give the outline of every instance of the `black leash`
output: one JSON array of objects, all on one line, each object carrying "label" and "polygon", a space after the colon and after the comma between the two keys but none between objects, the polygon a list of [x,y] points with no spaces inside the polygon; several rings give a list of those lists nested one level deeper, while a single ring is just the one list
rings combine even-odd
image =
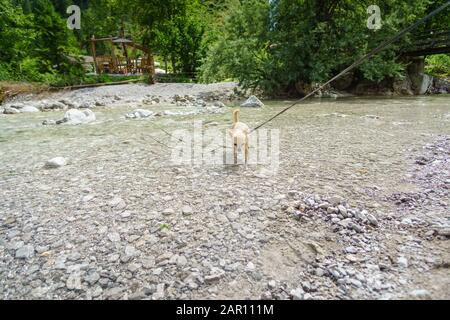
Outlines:
[{"label": "black leash", "polygon": [[414,29],[419,25],[439,13],[445,9],[450,5],[450,1],[449,1],[443,5],[432,12],[423,18],[419,20],[412,25],[404,29],[395,36],[388,40],[383,43],[369,53],[364,56],[360,58],[351,65],[319,87],[302,98],[296,101],[267,120],[260,124],[250,131],[250,134],[287,111],[296,105],[302,102],[321,90],[329,84],[334,81],[346,74],[349,71],[359,66],[366,60],[370,58],[384,49],[388,46],[402,37],[407,33]]}]

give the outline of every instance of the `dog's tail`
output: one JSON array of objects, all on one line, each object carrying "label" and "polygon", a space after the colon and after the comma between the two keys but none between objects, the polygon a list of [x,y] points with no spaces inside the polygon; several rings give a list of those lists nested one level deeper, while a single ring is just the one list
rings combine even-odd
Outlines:
[{"label": "dog's tail", "polygon": [[240,111],[241,110],[237,109],[233,111],[233,124],[237,123],[238,121],[239,123],[239,119]]}]

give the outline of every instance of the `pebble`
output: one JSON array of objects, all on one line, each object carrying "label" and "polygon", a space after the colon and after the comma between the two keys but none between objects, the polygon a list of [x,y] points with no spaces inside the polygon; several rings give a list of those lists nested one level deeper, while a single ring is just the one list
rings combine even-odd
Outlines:
[{"label": "pebble", "polygon": [[303,300],[304,296],[305,293],[304,293],[303,289],[299,287],[300,288],[298,288],[291,290],[290,295],[291,295],[293,300]]},{"label": "pebble", "polygon": [[227,217],[230,221],[234,221],[238,219],[239,217],[239,213],[232,211],[233,212],[228,212],[226,216],[227,216]]},{"label": "pebble", "polygon": [[108,239],[112,242],[119,242],[121,239],[120,234],[116,232],[112,232],[107,234]]},{"label": "pebble", "polygon": [[407,258],[403,257],[399,257],[397,260],[397,264],[401,267],[403,268],[407,268],[408,266],[408,262]]},{"label": "pebble", "polygon": [[450,237],[450,228],[441,228],[443,229],[438,229],[437,231],[438,235],[444,236],[446,237]]},{"label": "pebble", "polygon": [[126,204],[124,200],[120,197],[114,197],[108,204],[112,207],[118,210],[124,209],[126,206]]},{"label": "pebble", "polygon": [[100,278],[100,274],[94,271],[93,272],[89,272],[85,277],[84,280],[90,284],[91,285],[95,284]]},{"label": "pebble", "polygon": [[191,215],[193,213],[193,209],[189,206],[183,206],[181,210],[184,215]]},{"label": "pebble", "polygon": [[256,268],[253,262],[248,262],[247,267],[246,265],[246,270],[249,271],[254,271]]},{"label": "pebble", "polygon": [[274,280],[270,280],[268,283],[268,288],[271,289],[275,289],[276,287],[276,281]]},{"label": "pebble", "polygon": [[410,292],[411,297],[412,296],[418,298],[429,298],[430,296],[430,292],[428,290],[422,289],[416,289]]},{"label": "pebble", "polygon": [[378,226],[378,220],[371,214],[367,214],[367,216],[366,216],[370,223],[371,224],[374,226]]},{"label": "pebble", "polygon": [[167,216],[170,215],[174,214],[175,212],[172,208],[168,208],[164,210],[163,210],[162,214]]},{"label": "pebble", "polygon": [[81,282],[81,278],[79,273],[72,273],[74,274],[70,274],[66,282],[66,287],[70,290],[81,290],[82,287]]},{"label": "pebble", "polygon": [[15,255],[16,258],[19,259],[28,259],[33,257],[35,251],[33,246],[31,245],[24,245],[16,250]]}]

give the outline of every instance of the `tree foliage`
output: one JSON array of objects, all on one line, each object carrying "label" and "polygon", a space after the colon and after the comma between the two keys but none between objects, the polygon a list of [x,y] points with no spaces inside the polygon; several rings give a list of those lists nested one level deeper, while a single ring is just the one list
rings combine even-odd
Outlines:
[{"label": "tree foliage", "polygon": [[[278,93],[292,90],[298,83],[307,83],[324,82],[352,63],[359,57],[365,55],[381,43],[436,8],[438,4],[428,0],[403,0],[380,3],[382,26],[381,30],[372,30],[367,27],[368,14],[367,9],[373,1],[331,0],[273,0],[269,2],[265,0],[243,0],[235,2],[219,38],[210,48],[201,69],[203,81],[215,81],[227,78],[237,78],[246,88],[259,88],[269,93]],[[399,48],[410,40],[406,37],[366,62],[355,71],[358,78],[376,81],[403,76],[406,65],[399,57]],[[448,14],[445,18],[439,17],[433,20],[433,26],[444,25],[448,18]],[[421,28],[429,28],[430,24]]]},{"label": "tree foliage", "polygon": [[[382,28],[376,31],[367,29],[368,7],[374,1],[331,0],[102,0],[0,0],[0,78],[58,83],[78,83],[85,78],[84,72],[72,58],[78,54],[91,55],[90,42],[92,34],[98,37],[119,36],[131,37],[151,49],[160,62],[166,62],[174,73],[197,74],[203,82],[236,79],[245,87],[261,89],[270,94],[290,92],[302,84],[308,84],[325,81],[402,29],[443,4],[447,0],[403,0],[378,2],[382,16]],[[406,37],[362,65],[353,74],[358,80],[367,79],[374,81],[400,77],[404,74],[406,63],[399,55],[399,48],[409,44],[410,38]],[[66,26],[67,6],[77,4],[82,10],[81,30],[68,30]],[[449,28],[450,16],[447,11],[420,27],[418,31]],[[447,67],[447,58],[427,59],[441,75],[446,73],[439,69]],[[97,54],[108,54],[110,49],[107,44],[98,43]]]}]

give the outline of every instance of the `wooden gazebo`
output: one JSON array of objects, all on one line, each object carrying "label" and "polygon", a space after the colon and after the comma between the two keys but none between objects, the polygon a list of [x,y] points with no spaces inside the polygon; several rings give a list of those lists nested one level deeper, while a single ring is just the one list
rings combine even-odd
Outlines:
[{"label": "wooden gazebo", "polygon": [[[129,39],[117,37],[96,38],[92,35],[91,42],[92,52],[95,69],[98,74],[106,73],[111,74],[149,74],[153,80],[155,73],[154,60],[153,55],[150,49],[136,43]],[[96,51],[96,42],[106,42],[110,44],[111,51],[111,55],[105,55],[97,56]],[[115,53],[115,45],[121,45],[123,52],[123,57],[117,56]],[[132,52],[131,57],[128,53],[128,48],[132,48]],[[138,57],[137,52],[138,50],[142,52],[142,56]]]}]

